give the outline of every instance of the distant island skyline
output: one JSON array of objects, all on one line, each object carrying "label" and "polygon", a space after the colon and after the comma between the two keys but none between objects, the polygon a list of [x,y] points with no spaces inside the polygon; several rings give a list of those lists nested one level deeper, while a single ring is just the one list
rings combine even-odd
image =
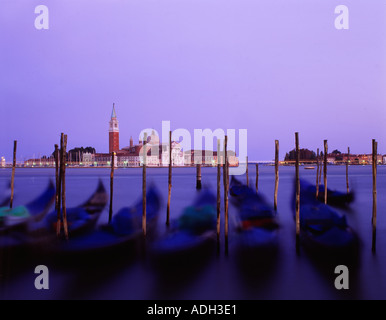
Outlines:
[{"label": "distant island skyline", "polygon": [[[95,166],[99,167],[110,166],[108,153],[98,153],[104,158],[105,162],[90,161],[90,154],[98,154],[94,148],[90,146],[87,147],[77,147],[67,151],[67,157],[68,165],[73,166],[81,166],[86,167]],[[370,165],[372,162],[372,154],[351,154],[343,153],[336,149],[327,155],[327,164],[344,164],[348,161],[349,165]],[[54,154],[39,157],[27,159],[18,162],[18,166],[31,167],[51,167],[55,165]],[[317,159],[316,152],[304,148],[300,150],[300,162],[303,164],[316,164]],[[279,158],[279,165],[285,165],[294,164],[295,160],[294,155],[295,149],[294,149],[286,153],[285,157],[281,161]],[[262,164],[272,164],[275,160],[248,160],[249,164],[259,163]],[[386,165],[386,155],[378,154],[377,163]],[[11,167],[11,162],[6,162],[3,156],[0,159],[0,167]],[[124,167],[128,166],[137,167],[141,164],[125,164],[121,163],[116,165],[119,167]],[[194,166],[194,163],[190,164],[177,164],[173,162],[173,166]],[[213,151],[214,159],[212,165],[217,164],[217,152]],[[319,162],[323,163],[323,150],[319,157]],[[168,165],[155,165],[150,163],[150,166],[158,166],[165,167]],[[245,163],[245,161],[238,159],[239,164]],[[211,150],[203,150],[203,152],[209,151]],[[210,166],[210,164],[205,165]]]}]

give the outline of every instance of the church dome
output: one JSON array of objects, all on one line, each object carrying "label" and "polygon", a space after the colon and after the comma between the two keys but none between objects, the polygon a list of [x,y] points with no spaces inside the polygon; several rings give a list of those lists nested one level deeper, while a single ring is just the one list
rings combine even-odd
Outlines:
[{"label": "church dome", "polygon": [[158,136],[155,132],[154,130],[153,130],[151,135],[147,137],[147,143],[150,144],[156,145],[159,144],[160,141]]}]

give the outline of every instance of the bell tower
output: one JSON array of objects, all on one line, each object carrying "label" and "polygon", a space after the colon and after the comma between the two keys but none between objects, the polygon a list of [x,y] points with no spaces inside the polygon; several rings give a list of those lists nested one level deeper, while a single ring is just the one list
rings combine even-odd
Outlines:
[{"label": "bell tower", "polygon": [[119,125],[116,114],[115,109],[115,104],[113,104],[113,110],[112,108],[111,118],[109,122],[109,153],[119,151]]}]

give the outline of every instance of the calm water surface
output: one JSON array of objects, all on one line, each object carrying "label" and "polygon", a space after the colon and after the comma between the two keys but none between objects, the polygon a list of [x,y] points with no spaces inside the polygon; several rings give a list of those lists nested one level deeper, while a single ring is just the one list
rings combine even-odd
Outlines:
[{"label": "calm water surface", "polygon": [[[19,262],[25,264],[25,268],[14,274],[11,269],[7,275],[2,275],[0,297],[12,299],[163,299],[386,299],[386,166],[378,166],[378,208],[377,253],[371,254],[372,177],[371,166],[350,166],[350,185],[356,194],[356,198],[349,211],[342,211],[347,217],[349,224],[357,233],[361,244],[358,264],[348,266],[350,271],[350,290],[342,292],[334,288],[334,268],[321,269],[303,249],[298,256],[295,249],[295,225],[290,204],[293,190],[294,167],[280,167],[280,176],[278,198],[278,217],[281,225],[279,250],[277,255],[267,268],[257,268],[246,276],[238,261],[234,244],[236,237],[232,218],[237,212],[236,207],[230,206],[230,255],[225,257],[223,245],[219,257],[214,250],[212,258],[195,273],[180,268],[173,279],[164,279],[151,267],[146,259],[135,257],[126,261],[100,267],[96,264],[88,267],[78,266],[75,261],[72,268],[61,267],[44,257],[33,264],[46,264],[50,271],[50,291],[38,291],[34,289],[34,268],[27,261]],[[67,207],[75,206],[83,202],[95,189],[100,177],[108,191],[110,169],[67,169],[66,181],[67,191]],[[15,180],[15,206],[25,203],[33,199],[43,191],[49,179],[54,177],[54,169],[17,169]],[[141,196],[142,169],[119,169],[115,171],[114,190],[114,212],[137,201]],[[183,208],[191,203],[196,195],[194,168],[173,169],[173,183],[171,203],[171,219],[179,216]],[[165,233],[168,170],[163,168],[149,168],[148,173],[148,182],[153,181],[163,194],[163,203],[159,225],[159,234]],[[259,166],[259,191],[273,202],[274,188],[274,166]],[[328,171],[328,187],[344,191],[346,187],[345,166],[329,166]],[[216,168],[202,168],[203,185],[212,188],[216,193]],[[0,190],[4,190],[11,176],[10,169],[0,169]],[[314,183],[316,171],[300,169],[301,177]],[[249,167],[250,183],[254,185],[255,165]],[[108,222],[108,205],[100,218],[100,222]],[[261,264],[265,265],[265,256],[261,256]],[[245,181],[245,176],[240,178]]]}]

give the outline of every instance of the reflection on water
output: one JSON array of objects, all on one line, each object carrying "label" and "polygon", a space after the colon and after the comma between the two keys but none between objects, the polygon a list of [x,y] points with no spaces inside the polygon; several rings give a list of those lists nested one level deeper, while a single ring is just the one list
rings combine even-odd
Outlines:
[{"label": "reflection on water", "polygon": [[[118,255],[108,254],[87,259],[66,259],[59,261],[50,256],[41,256],[36,252],[0,252],[1,263],[0,290],[1,298],[61,299],[74,298],[101,299],[262,299],[386,299],[386,216],[382,214],[386,208],[386,167],[380,166],[378,170],[378,212],[377,253],[373,256],[371,249],[372,180],[371,167],[350,166],[350,187],[356,192],[356,198],[349,211],[339,210],[347,215],[349,225],[356,231],[360,240],[360,248],[358,258],[347,261],[331,261],[327,258],[319,257],[303,248],[298,256],[295,249],[295,226],[290,205],[294,171],[294,167],[281,167],[278,198],[278,217],[280,224],[279,242],[277,248],[269,252],[251,252],[239,250],[233,216],[237,215],[237,210],[230,202],[229,256],[224,255],[222,232],[221,252],[217,255],[215,246],[205,255],[194,257],[187,264],[185,259],[174,259],[160,265],[156,264],[150,253],[151,242],[138,244],[124,249]],[[68,169],[66,182],[67,192],[67,207],[75,206],[84,202],[94,190],[100,177],[104,181],[105,188],[109,187],[109,169]],[[54,177],[54,169],[17,169],[15,181],[15,206],[25,203],[35,198],[46,187],[48,179]],[[114,212],[137,201],[141,195],[141,169],[119,169],[115,171],[114,190]],[[173,183],[171,203],[171,219],[178,217],[184,207],[191,204],[196,194],[194,168],[173,169]],[[157,232],[161,237],[166,231],[167,169],[151,167],[148,171],[148,181],[153,181],[162,193],[163,201]],[[274,193],[274,168],[261,166],[259,171],[259,190],[272,202]],[[336,263],[347,264],[350,272],[350,291],[337,291],[334,286]],[[39,291],[34,288],[35,266],[44,264],[50,269],[50,291]],[[345,167],[333,166],[328,168],[328,187],[345,191]],[[216,187],[216,168],[202,168],[202,184],[212,188]],[[11,174],[9,169],[0,169],[0,190],[5,190]],[[314,184],[315,170],[301,170],[301,176]],[[108,220],[108,205],[98,221],[105,224]],[[250,185],[254,185],[255,166],[250,166]]]}]

